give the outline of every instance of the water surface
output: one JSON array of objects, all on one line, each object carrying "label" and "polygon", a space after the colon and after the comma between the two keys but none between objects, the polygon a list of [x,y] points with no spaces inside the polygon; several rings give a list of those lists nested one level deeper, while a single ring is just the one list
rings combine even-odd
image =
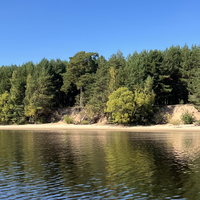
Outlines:
[{"label": "water surface", "polygon": [[71,132],[67,131],[52,132],[42,131],[0,131],[0,198],[3,199],[193,199],[191,200],[200,199],[200,133],[136,133],[132,132],[76,131]]}]

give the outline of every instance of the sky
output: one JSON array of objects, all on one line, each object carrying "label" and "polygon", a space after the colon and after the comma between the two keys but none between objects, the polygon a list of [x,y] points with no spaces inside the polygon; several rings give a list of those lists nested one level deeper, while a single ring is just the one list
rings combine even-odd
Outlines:
[{"label": "sky", "polygon": [[189,47],[200,44],[200,1],[196,0],[142,0],[138,1],[134,0],[52,0],[0,0],[0,66],[4,66],[14,64],[19,65],[31,61],[38,64],[44,57],[49,60],[54,59],[69,60],[69,57],[73,57],[78,51],[92,52],[96,52],[108,59],[119,50],[123,53],[124,57],[134,53],[135,51],[140,52],[143,50],[155,50],[153,49],[164,50],[173,45],[175,46],[180,45],[182,48],[186,43]]}]

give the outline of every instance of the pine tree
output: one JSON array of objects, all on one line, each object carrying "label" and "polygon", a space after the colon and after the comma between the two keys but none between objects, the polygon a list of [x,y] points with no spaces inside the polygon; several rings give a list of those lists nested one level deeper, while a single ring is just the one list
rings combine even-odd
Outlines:
[{"label": "pine tree", "polygon": [[181,74],[180,70],[181,66],[180,67],[181,59],[181,51],[179,46],[176,47],[172,46],[171,45],[170,49],[166,49],[161,67],[161,74],[159,78],[160,78],[162,84],[163,90],[160,92],[163,92],[159,95],[163,97],[163,104],[175,104],[179,103],[180,99],[182,99],[181,92],[180,93],[182,84],[180,78],[181,78]]},{"label": "pine tree", "polygon": [[16,105],[22,105],[23,100],[25,96],[25,91],[26,77],[23,77],[21,73],[19,72],[21,72],[21,68],[18,69],[14,71],[13,72],[12,77],[10,81],[11,81],[11,87],[10,92],[12,100]]},{"label": "pine tree", "polygon": [[109,67],[110,75],[110,82],[109,86],[110,92],[111,93],[115,90],[124,85],[125,78],[124,77],[124,70],[126,66],[126,61],[121,51],[119,50],[118,49],[117,53],[112,55],[107,63],[108,67]]},{"label": "pine tree", "polygon": [[145,51],[139,54],[136,52],[131,56],[129,58],[127,62],[127,70],[128,76],[125,82],[126,87],[130,88],[129,89],[129,90],[134,91],[136,88],[144,86],[143,85],[147,75],[146,74],[146,68],[145,61],[147,56],[147,52]]},{"label": "pine tree", "polygon": [[11,85],[10,78],[11,80],[12,76],[13,71],[18,67],[14,66],[2,66],[0,69],[0,94],[2,94],[6,91],[10,91]]},{"label": "pine tree", "polygon": [[74,83],[79,91],[80,89],[80,106],[82,109],[83,105],[83,100],[82,102],[83,92],[84,88],[87,81],[87,78],[89,78],[91,73],[95,73],[97,69],[96,59],[98,56],[98,54],[92,52],[86,53],[83,51],[81,52],[79,52],[72,57],[70,57],[70,59],[69,63],[67,67],[66,73],[63,74],[63,85],[61,89],[63,91],[67,94],[71,88]]},{"label": "pine tree", "polygon": [[61,88],[63,84],[63,79],[62,74],[65,73],[66,73],[66,68],[68,64],[68,62],[63,62],[59,59],[55,60],[57,61],[53,60],[50,61],[51,69],[50,73],[51,77],[51,82],[53,87],[52,90],[53,95],[54,93],[54,98],[52,100],[54,103],[54,107],[63,107],[68,103],[67,100],[67,96],[62,90],[61,92]]},{"label": "pine tree", "polygon": [[12,124],[13,122],[12,120],[14,116],[13,117],[14,110],[14,106],[11,100],[10,92],[6,91],[4,93],[0,95],[0,124]]},{"label": "pine tree", "polygon": [[108,100],[108,96],[111,90],[110,91],[109,84],[109,77],[110,73],[109,71],[109,67],[107,64],[107,62],[104,57],[100,57],[98,60],[98,68],[96,73],[95,76],[94,82],[91,88],[90,93],[89,99],[87,105],[92,111],[94,114],[95,115],[100,115],[104,113],[104,108],[106,107],[106,103]]},{"label": "pine tree", "polygon": [[36,112],[36,106],[34,104],[32,97],[34,93],[37,86],[36,87],[35,81],[30,73],[27,78],[27,81],[26,88],[24,101],[25,107],[25,114],[27,117],[31,117],[31,118],[35,116]]},{"label": "pine tree", "polygon": [[197,105],[199,105],[200,103],[200,70],[200,47],[198,46],[192,46],[191,60],[193,61],[192,64],[190,72],[190,77],[188,79],[188,85],[189,97],[189,101]]},{"label": "pine tree", "polygon": [[46,118],[48,114],[52,105],[52,97],[53,99],[52,89],[51,78],[47,71],[43,68],[40,75],[37,79],[35,79],[30,75],[28,75],[27,80],[26,95],[24,100],[25,106],[25,115],[28,117],[33,118],[33,121],[38,121],[42,117]]}]

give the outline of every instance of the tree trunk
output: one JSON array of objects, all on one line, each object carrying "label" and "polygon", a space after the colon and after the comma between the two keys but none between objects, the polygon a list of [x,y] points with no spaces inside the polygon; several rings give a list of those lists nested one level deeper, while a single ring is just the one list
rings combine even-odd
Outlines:
[{"label": "tree trunk", "polygon": [[80,88],[80,105],[82,111],[82,85]]}]

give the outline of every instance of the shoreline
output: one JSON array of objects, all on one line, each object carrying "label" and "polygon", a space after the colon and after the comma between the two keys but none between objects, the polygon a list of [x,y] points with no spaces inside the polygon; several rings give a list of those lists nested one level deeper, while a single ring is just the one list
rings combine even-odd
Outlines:
[{"label": "shoreline", "polygon": [[49,123],[47,124],[37,124],[17,125],[0,125],[0,130],[43,130],[50,131],[71,130],[69,131],[77,130],[81,130],[79,131],[86,130],[94,130],[100,131],[98,130],[111,131],[119,131],[138,132],[200,132],[200,126],[188,125],[182,125],[176,126],[167,124],[163,125],[159,125],[139,126],[131,126],[111,125],[103,125],[99,124],[85,125],[79,125],[60,123]]}]

